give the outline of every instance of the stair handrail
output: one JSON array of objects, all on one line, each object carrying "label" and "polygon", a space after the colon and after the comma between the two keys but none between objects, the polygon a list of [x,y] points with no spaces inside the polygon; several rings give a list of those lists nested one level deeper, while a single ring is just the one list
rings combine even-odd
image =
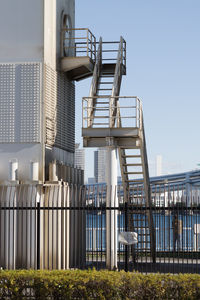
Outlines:
[{"label": "stair handrail", "polygon": [[121,84],[122,76],[122,72],[123,58],[124,60],[123,53],[123,48],[124,40],[122,36],[121,35],[119,46],[117,60],[115,69],[114,82],[113,81],[112,95],[110,101],[110,127],[114,127],[118,109],[117,110],[117,106],[118,98],[115,97],[120,95],[119,94]]},{"label": "stair handrail", "polygon": [[99,41],[99,45],[96,57],[96,59],[93,74],[93,76],[90,89],[89,97],[90,97],[87,103],[88,109],[88,128],[91,127],[92,127],[93,122],[95,105],[96,99],[95,97],[97,93],[98,84],[100,73],[102,62],[102,38],[100,37]]},{"label": "stair handrail", "polygon": [[143,144],[143,154],[144,174],[145,172],[144,181],[144,186],[146,198],[146,202],[149,210],[148,213],[148,221],[150,229],[150,248],[152,256],[153,262],[155,262],[156,258],[156,238],[155,233],[154,222],[152,212],[152,202],[151,195],[150,182],[149,175],[148,160],[146,146],[146,142],[144,126],[143,115],[142,109],[141,111],[141,125]]}]

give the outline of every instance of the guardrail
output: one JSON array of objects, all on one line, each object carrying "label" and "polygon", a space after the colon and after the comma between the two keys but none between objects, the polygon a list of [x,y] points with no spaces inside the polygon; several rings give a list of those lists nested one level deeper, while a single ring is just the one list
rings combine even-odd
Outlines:
[{"label": "guardrail", "polygon": [[[118,59],[117,53],[119,53],[119,45],[120,47],[120,61],[122,65],[126,68],[126,42],[121,36],[120,41],[103,41],[102,44],[102,54],[103,58],[102,59],[102,63],[106,63],[107,64],[112,63],[116,63]],[[99,43],[98,41],[97,44]]]},{"label": "guardrail", "polygon": [[[93,128],[108,128],[113,127],[112,124],[115,123],[115,127],[122,128],[137,128],[141,129],[142,125],[142,105],[140,99],[135,96],[117,96],[113,97],[103,96],[97,96],[93,97],[83,97],[82,106],[82,128],[89,128],[91,123]],[[117,113],[113,114],[113,112],[115,109]],[[90,105],[94,102],[94,106]],[[95,113],[91,114],[92,110]]]},{"label": "guardrail", "polygon": [[61,32],[61,56],[64,57],[86,57],[84,56],[90,57],[91,60],[95,61],[96,59],[96,38],[88,28],[63,28]]}]

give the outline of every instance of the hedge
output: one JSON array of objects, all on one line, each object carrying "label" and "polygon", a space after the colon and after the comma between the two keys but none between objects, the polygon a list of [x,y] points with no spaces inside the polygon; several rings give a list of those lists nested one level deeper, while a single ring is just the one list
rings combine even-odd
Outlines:
[{"label": "hedge", "polygon": [[0,271],[0,299],[48,299],[134,299],[141,300],[150,299],[200,299],[200,275],[184,274],[175,275],[165,274],[155,274],[145,275],[138,273],[113,272],[104,270],[100,271],[93,270],[83,271],[79,270],[63,271],[29,271],[21,270],[19,271]]}]

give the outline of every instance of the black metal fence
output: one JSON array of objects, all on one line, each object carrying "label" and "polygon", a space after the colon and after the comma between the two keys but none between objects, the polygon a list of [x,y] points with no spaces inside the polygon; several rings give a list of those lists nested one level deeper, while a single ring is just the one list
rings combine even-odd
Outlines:
[{"label": "black metal fence", "polygon": [[[35,185],[1,186],[0,191],[0,266],[7,269],[35,268],[48,269],[89,268],[96,267],[97,269],[106,268],[108,256],[106,252],[108,230],[117,232],[117,239],[121,232],[133,231],[137,233],[137,244],[128,246],[123,244],[116,240],[114,244],[114,249],[109,250],[117,253],[117,269],[136,270],[142,272],[166,272],[177,273],[181,272],[200,273],[200,194],[198,186],[188,189],[187,185],[162,185],[152,186],[152,207],[146,207],[142,186],[135,186],[129,192],[130,197],[128,203],[124,203],[123,196],[123,190],[121,186],[117,187],[115,195],[118,199],[114,207],[110,207],[106,201],[107,193],[106,186],[90,186],[86,187],[70,186],[66,184],[57,184],[53,185]],[[152,214],[155,237],[155,257],[152,256],[150,233],[150,226],[147,215],[150,209]],[[115,217],[114,228],[107,223]]]}]

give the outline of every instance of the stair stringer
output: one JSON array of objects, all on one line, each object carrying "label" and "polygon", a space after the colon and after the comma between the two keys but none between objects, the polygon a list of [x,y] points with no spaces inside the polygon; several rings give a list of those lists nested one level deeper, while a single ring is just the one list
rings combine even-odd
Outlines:
[{"label": "stair stringer", "polygon": [[90,89],[89,98],[88,104],[91,108],[88,121],[88,127],[92,127],[94,118],[96,104],[96,100],[95,96],[97,95],[97,91],[99,83],[99,80],[101,72],[102,58],[102,39],[100,36],[99,42],[99,46],[98,48],[96,60],[94,68],[92,81]]},{"label": "stair stringer", "polygon": [[156,241],[154,223],[153,221],[152,208],[151,193],[149,176],[148,163],[147,153],[146,148],[146,143],[144,125],[143,118],[143,114],[141,111],[141,118],[142,118],[141,122],[142,126],[141,143],[142,147],[141,148],[141,155],[143,168],[144,180],[144,188],[145,194],[146,206],[148,207],[147,211],[147,215],[149,227],[150,235],[150,248],[153,261],[154,263],[156,259]]}]

